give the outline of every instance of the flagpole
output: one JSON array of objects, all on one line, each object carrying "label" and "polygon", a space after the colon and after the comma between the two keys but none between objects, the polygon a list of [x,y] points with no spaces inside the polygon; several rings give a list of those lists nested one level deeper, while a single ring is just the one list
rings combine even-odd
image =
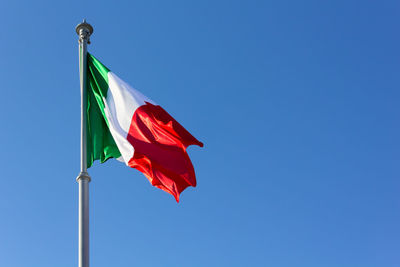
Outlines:
[{"label": "flagpole", "polygon": [[79,36],[79,59],[80,79],[81,101],[81,156],[80,173],[76,179],[79,185],[79,263],[78,267],[89,267],[89,183],[91,179],[87,171],[87,161],[86,138],[86,125],[87,117],[86,119],[87,96],[86,92],[87,80],[87,46],[90,42],[90,35],[92,34],[93,30],[92,26],[84,21],[76,26],[76,32]]}]

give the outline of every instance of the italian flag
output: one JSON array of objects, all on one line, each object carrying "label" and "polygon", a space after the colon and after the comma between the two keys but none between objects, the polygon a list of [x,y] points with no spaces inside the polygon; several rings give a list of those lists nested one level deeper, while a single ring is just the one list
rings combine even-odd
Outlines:
[{"label": "italian flag", "polygon": [[122,80],[88,52],[87,59],[87,151],[88,167],[92,166],[94,160],[99,160],[103,163],[110,158],[115,158],[124,162],[127,166],[137,169],[145,175],[153,186],[157,187],[173,195],[178,203],[180,193],[189,186],[196,186],[195,170],[185,149],[190,145],[204,146],[161,107]]}]

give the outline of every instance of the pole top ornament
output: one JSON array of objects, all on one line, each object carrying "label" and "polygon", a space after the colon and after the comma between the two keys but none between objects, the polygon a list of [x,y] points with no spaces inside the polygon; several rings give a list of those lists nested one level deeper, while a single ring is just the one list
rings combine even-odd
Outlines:
[{"label": "pole top ornament", "polygon": [[76,32],[79,36],[79,40],[80,42],[84,40],[86,40],[89,45],[90,43],[90,36],[93,32],[93,27],[88,23],[87,23],[85,19],[84,19],[82,23],[78,24],[75,29],[76,29]]}]

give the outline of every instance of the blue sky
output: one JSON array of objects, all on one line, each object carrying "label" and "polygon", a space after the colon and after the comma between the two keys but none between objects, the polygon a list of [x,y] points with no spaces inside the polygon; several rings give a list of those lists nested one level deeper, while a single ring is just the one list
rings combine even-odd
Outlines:
[{"label": "blue sky", "polygon": [[0,72],[2,100],[0,111],[3,128],[0,132],[1,145],[0,228],[0,266],[29,266],[52,267],[77,266],[78,218],[78,184],[74,181],[79,172],[79,118],[78,39],[74,28],[84,17],[95,27],[89,51],[123,79],[161,105],[205,145],[204,149],[191,146],[188,150],[196,171],[198,186],[184,191],[179,204],[168,194],[151,186],[141,173],[112,160],[89,169],[91,176],[91,266],[174,266],[372,267],[394,267],[400,265],[399,135],[400,97],[399,84],[400,60],[399,1],[149,1],[2,1],[0,11]]}]

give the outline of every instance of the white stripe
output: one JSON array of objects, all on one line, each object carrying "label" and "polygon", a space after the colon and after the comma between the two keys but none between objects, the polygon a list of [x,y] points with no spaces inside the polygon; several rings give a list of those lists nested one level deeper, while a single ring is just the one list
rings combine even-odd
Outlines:
[{"label": "white stripe", "polygon": [[137,108],[145,104],[145,101],[154,104],[155,103],[139,92],[123,81],[113,73],[109,71],[108,76],[108,82],[109,89],[107,93],[107,98],[103,100],[105,104],[105,113],[109,123],[110,131],[116,143],[124,161],[127,165],[134,153],[134,147],[128,142],[127,138],[133,115]]}]

